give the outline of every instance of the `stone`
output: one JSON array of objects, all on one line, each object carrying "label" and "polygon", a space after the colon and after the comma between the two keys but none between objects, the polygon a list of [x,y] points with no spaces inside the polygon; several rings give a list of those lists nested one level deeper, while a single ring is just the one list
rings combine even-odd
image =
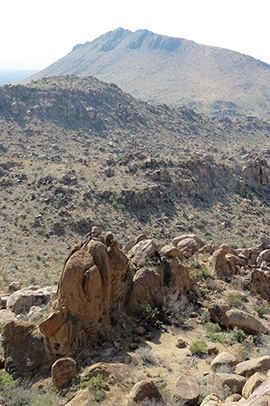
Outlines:
[{"label": "stone", "polygon": [[236,365],[235,372],[236,373],[243,376],[248,377],[252,376],[254,373],[259,372],[265,373],[266,372],[270,369],[270,356],[267,355],[262,357],[252,359],[247,361],[244,361]]},{"label": "stone", "polygon": [[40,323],[39,327],[41,332],[41,333],[47,337],[54,335],[63,324],[65,320],[65,318],[62,313],[58,310],[51,314],[44,322]]},{"label": "stone", "polygon": [[143,326],[138,326],[140,327],[135,328],[134,333],[141,336],[145,335],[147,331]]},{"label": "stone", "polygon": [[262,270],[256,269],[254,269],[251,274],[250,279],[246,285],[249,290],[254,291],[264,299],[268,301],[270,301],[270,277],[269,273]]},{"label": "stone", "polygon": [[56,293],[57,287],[46,287],[40,289],[28,288],[24,288],[16,291],[8,298],[7,303],[7,309],[17,314],[24,314],[28,312],[32,306],[38,306],[47,305],[51,299]]},{"label": "stone", "polygon": [[165,403],[163,399],[161,394],[155,384],[151,381],[146,380],[142,380],[134,385],[134,386],[131,390],[128,401],[128,406],[131,406],[141,404],[141,402],[147,401],[151,402],[152,401],[161,404],[165,405]]},{"label": "stone", "polygon": [[246,379],[242,376],[236,374],[222,373],[213,373],[209,375],[208,374],[207,380],[208,384],[213,385],[219,389],[219,390],[223,390],[226,387],[228,387],[232,393],[236,393],[240,394],[242,393],[242,389],[246,383]]},{"label": "stone", "polygon": [[198,249],[200,249],[204,246],[206,245],[204,240],[203,240],[195,234],[183,234],[182,236],[176,237],[172,240],[172,244],[175,246],[177,246],[179,242],[183,241],[181,240],[190,239],[188,238],[195,240],[197,244]]},{"label": "stone", "polygon": [[187,344],[182,338],[179,338],[176,343],[176,347],[182,349],[182,348],[186,348]]},{"label": "stone", "polygon": [[51,372],[54,385],[57,391],[59,391],[66,387],[75,376],[76,374],[76,363],[72,358],[66,357],[68,358],[63,358],[59,359],[52,365]]},{"label": "stone", "polygon": [[229,328],[232,327],[231,323],[230,323],[226,314],[227,311],[230,310],[230,306],[226,303],[222,303],[214,302],[209,305],[208,311],[210,315],[211,320],[216,323],[218,323],[221,327],[225,328]]},{"label": "stone", "polygon": [[252,393],[248,399],[244,401],[243,405],[246,406],[268,406],[270,401],[270,378],[266,378],[268,379],[263,383]]},{"label": "stone", "polygon": [[257,318],[244,311],[236,309],[231,309],[226,312],[226,315],[228,319],[230,324],[236,327],[245,331],[250,334],[260,334],[258,333],[266,334],[270,334],[270,327],[263,323]]},{"label": "stone", "polygon": [[253,392],[267,379],[267,375],[264,374],[260,372],[256,372],[248,379],[244,386],[242,390],[242,396],[246,399],[248,399]]},{"label": "stone", "polygon": [[239,394],[235,393],[235,394],[229,396],[225,399],[224,403],[226,404],[236,402],[243,401],[243,397]]},{"label": "stone", "polygon": [[180,253],[178,249],[172,244],[169,244],[164,246],[160,249],[159,254],[162,256],[166,256],[170,258],[173,258],[179,256]]},{"label": "stone", "polygon": [[216,406],[220,405],[221,401],[215,393],[211,393],[213,394],[210,394],[204,398],[201,404],[201,406]]},{"label": "stone", "polygon": [[228,352],[222,352],[213,359],[210,366],[213,371],[215,371],[220,367],[224,365],[227,366],[235,366],[238,362],[237,358],[232,354]]},{"label": "stone", "polygon": [[8,292],[10,293],[14,293],[16,291],[20,290],[22,286],[22,284],[21,283],[17,281],[13,281],[13,283],[12,281],[8,287]]},{"label": "stone", "polygon": [[87,377],[85,376],[92,377],[96,377],[98,374],[103,376],[104,379],[109,377],[111,375],[116,375],[118,374],[119,376],[124,373],[128,370],[128,366],[124,364],[120,363],[106,363],[101,362],[93,364],[89,367],[85,368],[81,375],[79,376],[83,377]]},{"label": "stone", "polygon": [[212,356],[213,355],[217,355],[219,353],[219,349],[216,345],[212,344],[211,344],[209,345],[208,346],[207,351],[208,355]]},{"label": "stone", "polygon": [[195,406],[199,400],[200,392],[199,386],[197,382],[192,379],[191,378],[184,375],[180,375],[176,382],[175,392],[174,399],[181,402],[187,406]]},{"label": "stone", "polygon": [[143,259],[148,258],[146,257],[150,258],[154,256],[156,252],[156,246],[155,242],[151,239],[144,239],[136,244],[129,250],[128,254],[129,258],[131,258],[133,262],[139,262]]},{"label": "stone", "polygon": [[10,320],[16,320],[17,318],[16,314],[12,312],[9,310],[5,309],[1,309],[0,312],[0,323],[2,323],[2,324]]},{"label": "stone", "polygon": [[36,325],[30,322],[16,320],[12,320],[5,323],[2,328],[2,332],[1,336],[3,348],[5,353],[6,365],[7,371],[11,373],[17,373],[22,376],[34,373],[40,366],[50,362],[54,358],[45,351],[44,339],[40,332],[37,329]]},{"label": "stone", "polygon": [[181,251],[186,248],[190,249],[191,250],[192,254],[196,251],[198,250],[198,245],[197,241],[193,238],[187,238],[178,242],[177,247],[178,250]]},{"label": "stone", "polygon": [[68,402],[65,406],[89,406],[89,390],[87,389],[85,390],[81,390],[75,395],[73,399]]}]

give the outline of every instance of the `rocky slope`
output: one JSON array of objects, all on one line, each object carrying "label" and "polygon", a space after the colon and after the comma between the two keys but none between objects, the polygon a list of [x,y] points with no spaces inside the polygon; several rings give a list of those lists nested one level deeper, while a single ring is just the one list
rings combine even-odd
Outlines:
[{"label": "rocky slope", "polygon": [[49,275],[51,281],[56,282],[61,268],[61,262],[69,247],[87,233],[93,224],[113,230],[114,234],[126,245],[134,234],[144,232],[156,238],[170,238],[182,232],[195,232],[209,239],[245,246],[251,241],[258,242],[261,231],[267,231],[270,220],[268,196],[269,192],[269,123],[252,117],[237,119],[205,119],[188,109],[173,109],[166,106],[155,106],[139,101],[124,93],[114,85],[108,85],[91,78],[64,77],[45,79],[27,86],[6,86],[0,88],[0,128],[1,132],[0,163],[1,266],[2,286],[6,286],[15,277],[25,284],[44,283]]},{"label": "rocky slope", "polygon": [[117,84],[125,91],[144,100],[157,103],[164,103],[180,107],[185,105],[205,114],[229,115],[250,114],[269,120],[269,88],[270,68],[267,64],[246,55],[220,48],[205,46],[184,39],[167,37],[144,30],[133,32],[119,28],[105,34],[91,42],[76,45],[69,54],[37,74],[33,76],[33,80],[50,76],[72,74],[80,76],[94,76],[101,80]]}]

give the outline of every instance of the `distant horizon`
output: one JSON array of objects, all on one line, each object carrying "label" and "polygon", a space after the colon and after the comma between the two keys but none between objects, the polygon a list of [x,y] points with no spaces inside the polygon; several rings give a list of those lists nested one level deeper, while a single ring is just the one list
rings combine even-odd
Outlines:
[{"label": "distant horizon", "polygon": [[0,86],[1,86],[22,80],[27,78],[31,76],[40,71],[41,70],[33,69],[0,69]]}]

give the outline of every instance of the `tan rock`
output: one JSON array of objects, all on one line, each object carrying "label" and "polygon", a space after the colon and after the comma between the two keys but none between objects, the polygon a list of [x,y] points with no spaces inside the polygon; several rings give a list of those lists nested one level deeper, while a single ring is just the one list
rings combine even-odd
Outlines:
[{"label": "tan rock", "polygon": [[205,241],[203,240],[195,234],[183,234],[182,236],[176,237],[172,240],[172,244],[175,246],[177,246],[180,241],[191,238],[197,242],[198,249],[202,248],[205,244]]},{"label": "tan rock", "polygon": [[0,312],[0,323],[2,323],[2,324],[10,320],[14,320],[18,318],[17,317],[16,314],[9,310],[5,309],[1,309]]},{"label": "tan rock", "polygon": [[222,303],[215,302],[211,303],[208,309],[210,316],[211,320],[216,323],[218,323],[221,327],[225,327],[226,328],[232,327],[232,325],[229,321],[227,315],[226,317],[226,313],[229,309],[230,311],[230,306],[226,303]]},{"label": "tan rock", "polygon": [[155,242],[151,239],[146,239],[139,242],[132,247],[128,253],[129,258],[130,258],[135,262],[139,261],[144,258],[148,257],[150,258],[155,255],[156,251],[156,246]]},{"label": "tan rock", "polygon": [[161,256],[166,256],[170,258],[173,258],[179,256],[180,252],[179,251],[173,244],[169,244],[162,247],[159,252]]},{"label": "tan rock", "polygon": [[222,352],[213,359],[210,366],[213,371],[215,371],[220,367],[224,365],[229,366],[235,366],[238,362],[237,358],[232,354],[228,352]]},{"label": "tan rock", "polygon": [[252,290],[254,291],[264,299],[268,301],[270,300],[270,278],[269,273],[262,270],[256,269],[255,268],[251,274],[250,280],[247,285],[248,289]]},{"label": "tan rock", "polygon": [[7,371],[17,371],[20,375],[24,375],[34,373],[37,368],[49,362],[53,358],[45,352],[44,342],[44,338],[38,330],[35,324],[29,322],[17,320],[12,320],[5,323],[2,328],[2,333],[1,335],[3,348],[5,353],[6,365]]},{"label": "tan rock", "polygon": [[220,405],[221,401],[215,393],[212,393],[204,398],[201,404],[201,406],[216,406]]},{"label": "tan rock", "polygon": [[270,357],[269,355],[257,358],[246,361],[244,361],[236,365],[235,372],[236,373],[243,376],[248,377],[252,376],[254,373],[259,372],[263,372],[261,373],[267,372],[270,368]]},{"label": "tan rock", "polygon": [[238,402],[242,400],[244,400],[242,396],[239,394],[233,394],[229,396],[225,399],[224,404],[226,404],[234,402]]},{"label": "tan rock", "polygon": [[195,239],[191,238],[187,238],[185,239],[180,241],[177,245],[177,249],[180,251],[182,251],[187,248],[191,250],[192,254],[196,251],[198,250],[198,245]]},{"label": "tan rock", "polygon": [[216,386],[219,390],[223,390],[226,386],[230,389],[232,393],[237,393],[241,394],[242,393],[242,389],[246,382],[246,379],[242,376],[236,374],[220,373],[211,373],[207,378],[207,382],[212,385]]},{"label": "tan rock", "polygon": [[71,401],[67,402],[65,406],[89,406],[89,400],[90,394],[88,389],[84,390],[80,390]]},{"label": "tan rock", "polygon": [[65,319],[64,315],[58,310],[51,314],[44,322],[40,323],[39,327],[42,334],[48,337],[49,337],[55,334],[59,329],[62,325],[64,323]]},{"label": "tan rock", "polygon": [[265,382],[260,385],[250,396],[249,399],[245,400],[244,405],[245,406],[268,406],[270,403],[270,378],[268,378]]},{"label": "tan rock", "polygon": [[257,372],[251,376],[248,380],[244,386],[242,390],[242,396],[246,399],[248,399],[253,392],[267,379],[267,375],[264,374],[260,372]]},{"label": "tan rock", "polygon": [[71,358],[66,357],[68,358],[62,358],[57,360],[52,366],[51,370],[53,382],[55,387],[57,391],[59,391],[68,385],[73,378],[75,377],[76,373],[76,362]]},{"label": "tan rock", "polygon": [[239,328],[251,334],[257,334],[261,333],[266,334],[270,334],[270,327],[263,323],[255,317],[244,311],[236,309],[231,309],[226,312],[226,315],[228,319],[230,324]]},{"label": "tan rock", "polygon": [[199,400],[200,392],[199,386],[196,381],[184,375],[180,375],[176,382],[175,393],[174,398],[178,401],[182,402],[187,406],[195,406]]},{"label": "tan rock", "polygon": [[163,399],[161,394],[158,389],[152,381],[143,380],[134,385],[134,386],[131,390],[128,401],[128,406],[131,406],[141,404],[141,402],[146,401],[151,401],[158,402],[165,405],[165,403]]},{"label": "tan rock", "polygon": [[101,362],[94,364],[89,367],[85,368],[81,375],[79,376],[83,377],[87,376],[91,377],[95,377],[99,374],[103,376],[104,379],[109,377],[111,375],[117,375],[117,373],[120,377],[122,373],[122,376],[124,372],[128,371],[129,367],[125,364],[119,363],[106,363]]}]

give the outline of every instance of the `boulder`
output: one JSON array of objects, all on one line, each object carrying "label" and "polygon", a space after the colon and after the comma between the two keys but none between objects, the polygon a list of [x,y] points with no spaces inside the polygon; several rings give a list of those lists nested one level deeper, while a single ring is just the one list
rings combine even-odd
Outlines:
[{"label": "boulder", "polygon": [[226,314],[227,311],[230,310],[230,306],[228,304],[224,303],[212,302],[214,303],[211,303],[208,309],[209,314],[212,321],[219,324],[220,326],[224,328],[228,328],[232,327],[232,324],[230,323]]},{"label": "boulder", "polygon": [[254,291],[264,299],[268,301],[270,301],[270,277],[269,272],[266,272],[262,270],[256,269],[254,269],[251,274],[250,279],[246,286],[249,290]]},{"label": "boulder", "polygon": [[246,361],[244,361],[236,365],[235,372],[236,373],[243,376],[248,377],[252,376],[254,373],[259,372],[265,373],[266,372],[270,369],[270,357],[269,355],[257,358]]},{"label": "boulder", "polygon": [[244,386],[242,390],[242,396],[246,399],[248,399],[253,392],[267,379],[267,375],[264,374],[260,372],[256,372],[248,379]]},{"label": "boulder", "polygon": [[7,309],[11,311],[16,314],[23,314],[28,312],[32,306],[38,306],[47,305],[51,299],[56,293],[57,287],[46,287],[41,289],[29,288],[24,288],[16,291],[8,298],[7,303]]},{"label": "boulder", "polygon": [[57,298],[54,304],[54,311],[40,326],[41,332],[48,338],[52,353],[58,356],[72,355],[92,340],[96,339],[98,335],[108,334],[111,322],[111,311],[117,308],[124,293],[123,286],[123,281],[128,265],[128,260],[113,237],[112,233],[108,233],[104,237],[100,235],[100,229],[92,228],[90,241],[86,245],[85,249],[80,249],[80,245],[72,248],[64,266],[58,285]]},{"label": "boulder", "polygon": [[244,406],[267,406],[269,405],[270,395],[270,378],[266,378],[268,379],[258,387],[250,396],[244,403]]},{"label": "boulder", "polygon": [[142,260],[148,257],[149,258],[153,257],[155,254],[157,249],[156,246],[155,242],[151,239],[144,239],[136,244],[129,250],[128,255],[132,262],[137,263],[141,263]]},{"label": "boulder", "polygon": [[10,320],[14,320],[18,318],[17,317],[16,314],[10,311],[11,310],[1,309],[0,312],[0,323],[2,323],[2,324]]},{"label": "boulder", "polygon": [[13,283],[12,281],[8,287],[8,292],[10,293],[14,293],[16,291],[20,290],[22,286],[22,284],[21,283],[17,281],[13,281]]},{"label": "boulder", "polygon": [[65,406],[89,406],[89,390],[87,389],[85,390],[81,390],[75,395],[73,399],[68,402]]},{"label": "boulder", "polygon": [[248,313],[241,310],[235,309],[231,309],[226,312],[226,315],[228,319],[230,324],[236,327],[245,331],[250,334],[257,334],[261,333],[266,334],[270,334],[270,327],[263,323],[254,316],[253,316]]},{"label": "boulder", "polygon": [[222,352],[213,359],[210,366],[213,371],[215,371],[220,367],[224,365],[227,366],[235,366],[238,362],[237,358],[232,354],[228,352]]},{"label": "boulder", "polygon": [[6,366],[7,372],[14,373],[25,376],[34,373],[37,368],[50,362],[54,358],[45,351],[45,347],[44,338],[37,329],[36,325],[30,322],[17,320],[13,320],[3,324],[1,338],[4,351],[5,352]]},{"label": "boulder", "polygon": [[161,394],[155,384],[151,381],[145,380],[143,380],[134,385],[134,386],[131,390],[128,401],[128,406],[131,406],[141,404],[141,402],[147,401],[151,402],[152,401],[156,403],[162,404],[166,405],[163,399]]},{"label": "boulder", "polygon": [[169,244],[164,246],[160,249],[159,254],[162,256],[166,256],[170,258],[173,258],[179,256],[180,253],[178,249],[172,244]]},{"label": "boulder", "polygon": [[190,249],[192,254],[196,251],[198,250],[198,245],[195,239],[193,238],[188,238],[181,240],[177,245],[177,249],[181,252],[185,250],[186,248]]},{"label": "boulder", "polygon": [[177,247],[178,244],[183,240],[188,239],[192,239],[196,241],[198,249],[201,249],[204,245],[205,247],[205,241],[203,240],[195,234],[183,234],[182,236],[176,237],[172,240],[172,244]]},{"label": "boulder", "polygon": [[198,383],[192,379],[184,375],[180,375],[176,382],[175,393],[174,397],[177,402],[181,402],[186,406],[195,406],[198,402],[200,394],[200,391]]},{"label": "boulder", "polygon": [[96,377],[98,374],[103,376],[103,378],[107,378],[111,375],[116,375],[118,374],[119,376],[125,372],[128,368],[128,366],[124,364],[120,363],[108,363],[101,362],[94,364],[89,367],[85,368],[81,375],[79,376],[83,377],[87,376],[90,377]]},{"label": "boulder", "polygon": [[242,376],[236,374],[222,373],[211,373],[207,378],[207,380],[208,384],[213,385],[219,389],[219,390],[223,390],[226,387],[228,387],[232,393],[236,393],[240,394],[242,393],[242,389],[246,383],[246,379]]},{"label": "boulder", "polygon": [[216,406],[220,405],[221,401],[215,393],[212,393],[204,398],[201,404],[201,406]]},{"label": "boulder", "polygon": [[69,384],[71,380],[75,377],[76,373],[76,362],[71,358],[66,357],[68,358],[63,358],[59,359],[52,365],[51,372],[54,385],[57,391],[61,390]]}]

